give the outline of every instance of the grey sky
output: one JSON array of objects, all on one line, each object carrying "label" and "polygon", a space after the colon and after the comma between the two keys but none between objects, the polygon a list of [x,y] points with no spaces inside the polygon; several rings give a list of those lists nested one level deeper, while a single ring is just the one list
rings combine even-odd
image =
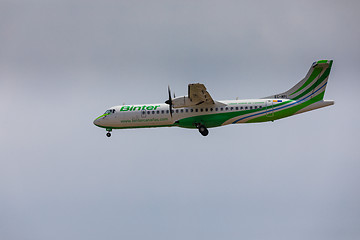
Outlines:
[{"label": "grey sky", "polygon": [[[360,205],[360,169],[358,93],[360,89],[360,30],[358,26],[360,5],[358,1],[72,1],[0,1],[0,164],[0,239],[10,240],[75,239],[344,239],[359,239]],[[114,131],[111,139],[105,138],[105,131],[92,125],[92,121],[109,107],[125,103],[157,103],[166,101],[168,84],[179,95],[184,95],[190,82],[203,82],[214,99],[225,99],[262,97],[287,90],[305,76],[312,62],[320,59],[333,59],[334,63],[325,97],[336,102],[334,106],[270,123],[235,125],[212,129],[205,139],[195,130],[168,128]]]}]

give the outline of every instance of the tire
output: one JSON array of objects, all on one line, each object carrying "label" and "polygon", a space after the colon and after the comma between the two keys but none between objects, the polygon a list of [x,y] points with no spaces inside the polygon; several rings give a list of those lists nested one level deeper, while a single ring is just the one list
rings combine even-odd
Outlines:
[{"label": "tire", "polygon": [[199,127],[199,131],[203,136],[207,136],[209,132],[207,128],[205,126],[201,125]]}]

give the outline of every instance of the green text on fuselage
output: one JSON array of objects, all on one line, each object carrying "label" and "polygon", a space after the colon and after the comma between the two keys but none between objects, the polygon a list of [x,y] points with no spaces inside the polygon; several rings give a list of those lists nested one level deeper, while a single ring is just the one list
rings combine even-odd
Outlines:
[{"label": "green text on fuselage", "polygon": [[161,106],[159,105],[154,105],[146,106],[148,105],[144,105],[142,106],[122,106],[120,110],[121,111],[133,111],[150,110],[155,110],[159,107]]}]

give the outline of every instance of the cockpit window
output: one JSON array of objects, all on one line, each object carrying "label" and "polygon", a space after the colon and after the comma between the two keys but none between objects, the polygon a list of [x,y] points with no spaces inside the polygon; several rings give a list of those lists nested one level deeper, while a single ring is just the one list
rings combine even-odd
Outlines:
[{"label": "cockpit window", "polygon": [[107,110],[104,114],[110,114],[115,112],[115,109],[111,109]]}]

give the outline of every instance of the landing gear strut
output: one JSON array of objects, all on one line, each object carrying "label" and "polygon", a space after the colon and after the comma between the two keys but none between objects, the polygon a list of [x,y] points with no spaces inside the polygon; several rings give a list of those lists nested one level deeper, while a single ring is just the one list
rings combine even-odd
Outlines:
[{"label": "landing gear strut", "polygon": [[209,132],[208,130],[204,125],[200,124],[196,124],[196,126],[201,134],[204,136],[207,136]]},{"label": "landing gear strut", "polygon": [[106,134],[107,137],[111,137],[111,133],[112,129],[106,129],[108,132]]}]

